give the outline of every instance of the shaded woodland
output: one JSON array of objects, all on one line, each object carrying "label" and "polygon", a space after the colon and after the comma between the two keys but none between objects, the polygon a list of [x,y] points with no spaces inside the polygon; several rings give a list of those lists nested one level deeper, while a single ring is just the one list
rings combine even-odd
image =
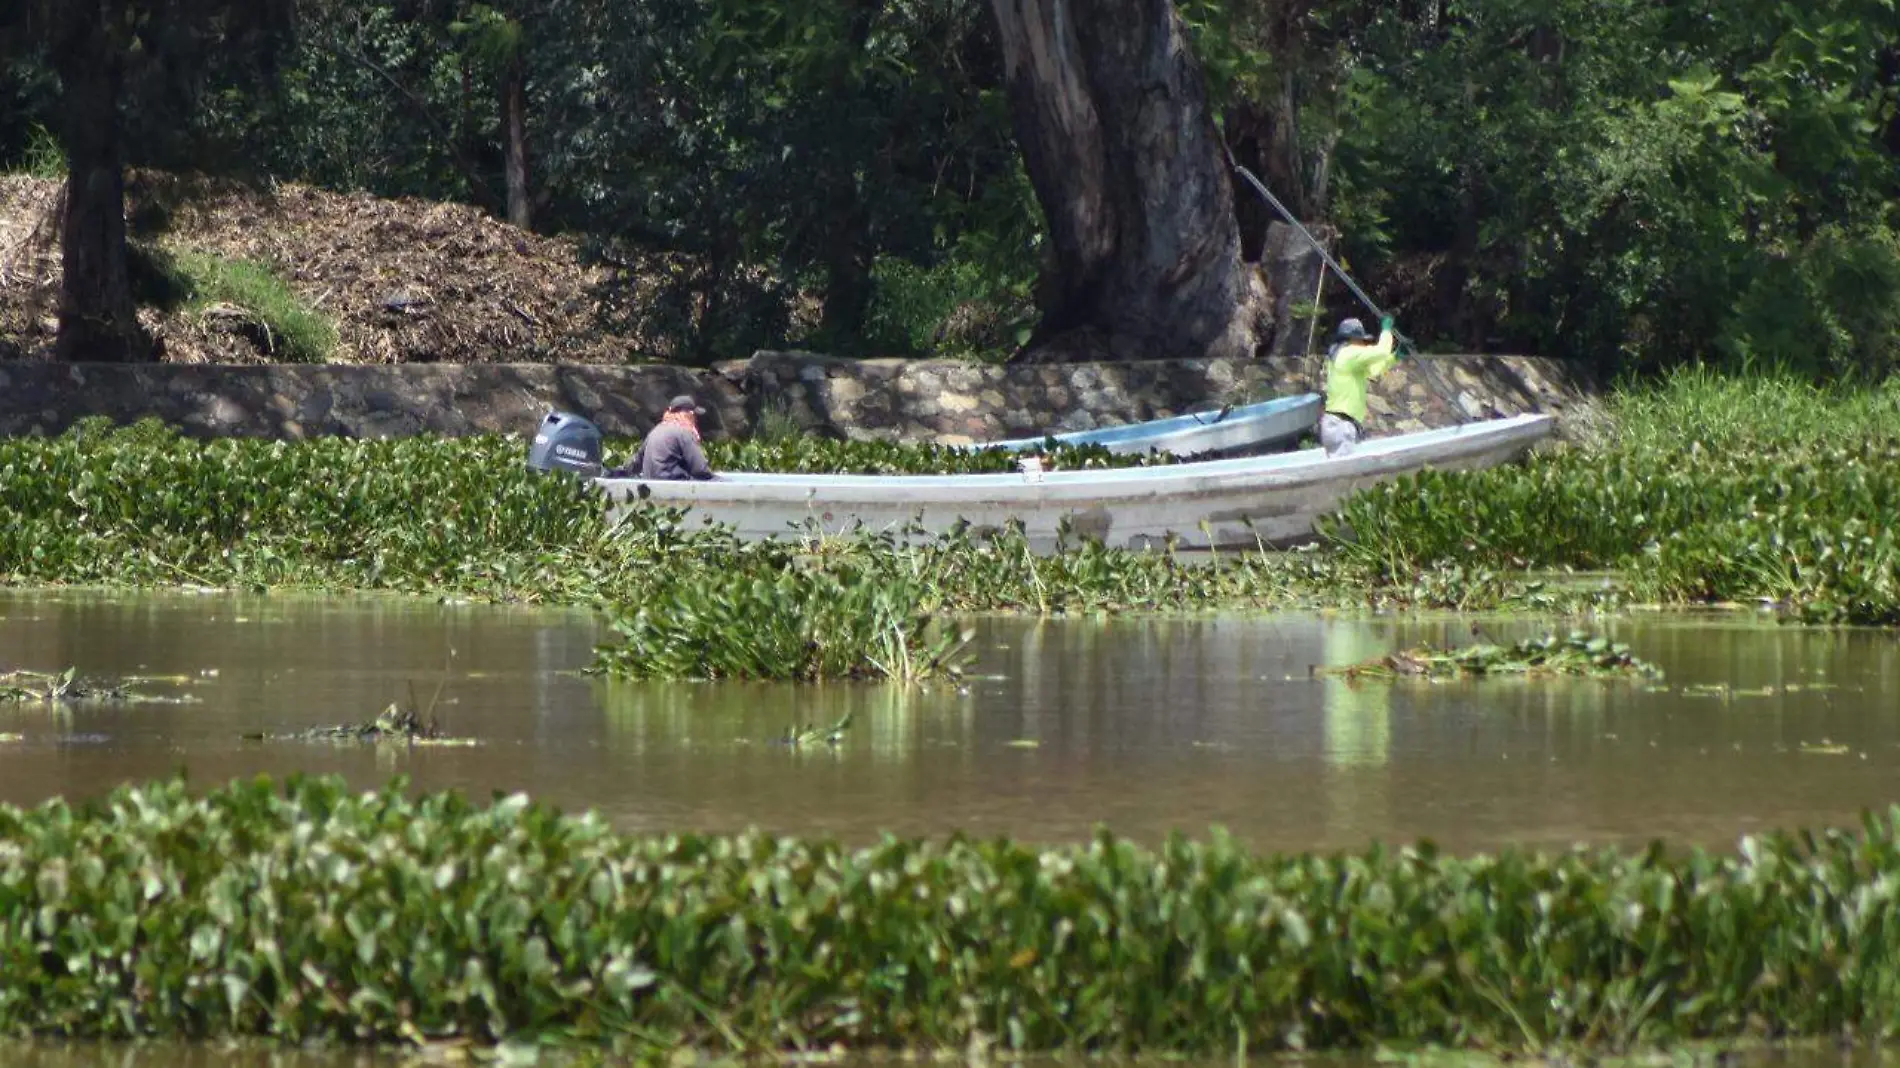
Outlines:
[{"label": "shaded woodland", "polygon": [[[1693,361],[1792,368],[1830,377],[1887,372],[1900,352],[1900,109],[1900,12],[1885,0],[1735,1],[1704,12],[1634,0],[1070,0],[820,0],[789,6],[742,0],[96,0],[24,0],[0,12],[0,167],[68,178],[59,218],[59,355],[76,359],[152,359],[137,317],[140,242],[165,221],[125,212],[126,175],[156,171],[467,204],[521,228],[576,241],[598,278],[592,330],[655,340],[652,354],[694,363],[787,345],[851,354],[1005,357],[1241,354],[1267,344],[1276,325],[1261,314],[1270,212],[1231,172],[1230,154],[1309,222],[1428,348],[1543,353],[1622,371]],[[1350,310],[1333,286],[1326,315]]]}]

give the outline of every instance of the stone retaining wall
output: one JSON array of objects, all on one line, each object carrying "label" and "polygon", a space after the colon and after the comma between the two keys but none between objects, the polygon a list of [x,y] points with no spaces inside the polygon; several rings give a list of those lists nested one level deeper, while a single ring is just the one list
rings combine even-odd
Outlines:
[{"label": "stone retaining wall", "polygon": [[[581,413],[616,438],[638,436],[652,425],[670,396],[692,392],[710,411],[701,424],[710,436],[742,435],[769,417],[792,420],[813,432],[842,437],[960,443],[1120,424],[1314,389],[1317,360],[1163,361],[1106,364],[990,365],[952,361],[842,360],[801,353],[764,352],[706,370],[669,366],[453,365],[143,365],[0,363],[0,436],[58,432],[85,416],[104,416],[122,424],[154,416],[192,435],[297,438],[324,435],[379,437],[419,434],[527,433],[550,408]],[[1562,411],[1590,391],[1590,383],[1555,361],[1532,358],[1461,356],[1407,362],[1377,382],[1370,400],[1373,433],[1392,433],[1455,422],[1453,403],[1471,418],[1534,411]]]}]

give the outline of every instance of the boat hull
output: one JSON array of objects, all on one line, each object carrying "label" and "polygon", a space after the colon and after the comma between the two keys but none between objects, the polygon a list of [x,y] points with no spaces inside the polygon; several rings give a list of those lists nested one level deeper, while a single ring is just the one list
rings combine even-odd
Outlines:
[{"label": "boat hull", "polygon": [[1021,522],[1032,552],[1052,552],[1081,535],[1120,548],[1226,549],[1292,545],[1312,537],[1315,521],[1357,490],[1421,469],[1477,469],[1512,460],[1556,431],[1554,416],[1528,415],[1365,441],[1345,457],[1329,458],[1319,449],[1257,457],[1140,468],[1024,474],[903,476],[732,474],[711,482],[651,482],[627,479],[597,480],[615,512],[647,505],[689,509],[688,520],[730,524],[746,539],[846,534],[856,528],[916,537],[940,535],[965,522],[977,533]]}]

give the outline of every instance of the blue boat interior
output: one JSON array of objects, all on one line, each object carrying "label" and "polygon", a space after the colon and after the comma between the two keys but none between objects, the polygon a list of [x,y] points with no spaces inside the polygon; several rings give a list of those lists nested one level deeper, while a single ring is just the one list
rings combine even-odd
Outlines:
[{"label": "blue boat interior", "polygon": [[1233,407],[1225,410],[1196,413],[1099,429],[1067,432],[1038,437],[1011,439],[968,446],[973,449],[1005,449],[1013,451],[1036,448],[1051,439],[1063,445],[1112,445],[1143,438],[1160,436],[1212,425],[1235,425],[1280,417],[1303,405],[1309,405],[1320,398],[1318,394],[1308,393]]}]

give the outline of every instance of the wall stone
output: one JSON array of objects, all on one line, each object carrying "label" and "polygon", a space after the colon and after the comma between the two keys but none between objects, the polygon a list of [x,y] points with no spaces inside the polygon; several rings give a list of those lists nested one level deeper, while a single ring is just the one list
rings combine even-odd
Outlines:
[{"label": "wall stone", "polygon": [[293,439],[318,436],[387,437],[429,433],[451,435],[530,431],[550,408],[584,413],[611,436],[635,436],[652,426],[671,396],[692,392],[710,411],[704,423],[710,432],[743,432],[744,408],[737,389],[715,372],[683,367],[521,364],[253,365],[152,364],[148,365],[34,363],[0,364],[0,435],[57,433],[83,417],[103,416],[122,424],[153,416],[195,437],[244,436]]},{"label": "wall stone", "polygon": [[[296,438],[319,436],[386,437],[418,434],[527,433],[550,408],[575,412],[594,420],[609,436],[636,437],[650,428],[671,396],[691,392],[710,410],[702,425],[710,436],[740,436],[769,416],[789,419],[815,433],[847,438],[962,443],[1114,425],[1307,391],[1319,370],[1316,357],[1234,361],[1156,361],[1103,364],[984,365],[953,361],[845,360],[794,352],[765,352],[707,369],[661,366],[504,365],[141,365],[0,363],[0,435],[55,434],[83,417],[102,416],[123,424],[154,416],[191,435]],[[1371,433],[1387,434],[1525,411],[1563,411],[1590,393],[1593,384],[1556,361],[1517,357],[1459,356],[1409,361],[1374,383]]]},{"label": "wall stone", "polygon": [[[1321,368],[1319,358],[1001,365],[899,360],[845,360],[795,352],[761,352],[749,360],[721,366],[724,378],[739,385],[749,426],[775,412],[820,435],[879,440],[927,440],[953,444],[1089,429],[1315,390]],[[1538,411],[1561,412],[1593,392],[1593,383],[1559,361],[1528,357],[1460,355],[1406,361],[1374,383],[1369,400],[1374,434],[1399,433],[1476,419]]]}]

